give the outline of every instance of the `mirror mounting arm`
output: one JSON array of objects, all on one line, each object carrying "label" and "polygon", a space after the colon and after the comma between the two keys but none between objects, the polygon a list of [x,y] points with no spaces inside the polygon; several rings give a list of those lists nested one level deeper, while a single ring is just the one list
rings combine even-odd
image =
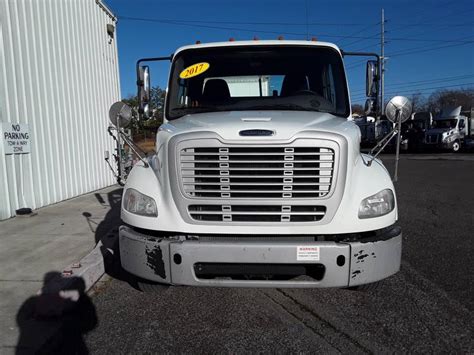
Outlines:
[{"label": "mirror mounting arm", "polygon": [[346,56],[363,56],[365,57],[372,56],[376,57],[377,60],[380,64],[380,55],[376,53],[372,52],[350,52],[342,50],[341,49],[341,53],[343,57]]}]

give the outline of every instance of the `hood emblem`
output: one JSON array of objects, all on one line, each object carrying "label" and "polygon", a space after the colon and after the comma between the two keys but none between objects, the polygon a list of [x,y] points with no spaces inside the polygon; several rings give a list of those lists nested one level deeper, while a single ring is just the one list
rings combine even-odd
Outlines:
[{"label": "hood emblem", "polygon": [[243,130],[239,132],[239,135],[242,136],[272,136],[276,133],[274,131],[265,129],[249,129],[247,130]]}]

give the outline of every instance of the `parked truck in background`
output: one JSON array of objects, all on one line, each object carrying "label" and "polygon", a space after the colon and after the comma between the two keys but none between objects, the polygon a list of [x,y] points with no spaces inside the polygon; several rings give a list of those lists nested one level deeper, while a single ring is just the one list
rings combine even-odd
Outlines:
[{"label": "parked truck in background", "polygon": [[474,137],[474,125],[473,118],[469,118],[461,114],[461,106],[453,108],[446,108],[442,109],[439,115],[433,119],[431,128],[426,131],[425,143],[428,147],[432,147],[440,149],[449,150],[456,152],[460,151],[464,146],[467,139]]},{"label": "parked truck in background", "polygon": [[[151,282],[172,285],[260,287],[359,287],[372,284],[397,272],[400,268],[402,232],[396,224],[398,216],[394,185],[382,162],[360,152],[361,132],[352,121],[348,88],[343,60],[344,53],[335,45],[323,42],[278,40],[274,41],[251,41],[198,44],[180,48],[170,57],[141,59],[137,64],[139,94],[143,116],[147,115],[149,94],[149,68],[141,64],[154,60],[171,60],[171,69],[166,97],[164,124],[158,129],[155,153],[134,166],[124,187],[121,215],[123,222],[119,232],[121,265],[131,273]],[[248,77],[259,78],[273,90],[249,90],[246,95],[232,95],[230,85]],[[372,65],[367,75],[367,94],[378,97],[377,65]]]},{"label": "parked truck in background", "polygon": [[428,129],[432,126],[432,116],[431,112],[425,111],[421,111],[419,112],[413,113],[410,120],[408,120],[402,124],[402,139],[401,146],[403,150],[411,152],[418,152],[423,150],[425,141],[426,133]]}]

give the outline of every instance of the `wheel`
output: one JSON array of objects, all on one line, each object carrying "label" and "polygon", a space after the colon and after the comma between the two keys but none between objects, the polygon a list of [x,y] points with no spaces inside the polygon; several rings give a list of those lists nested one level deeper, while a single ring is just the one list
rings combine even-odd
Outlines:
[{"label": "wheel", "polygon": [[356,286],[349,287],[348,289],[354,291],[360,291],[364,292],[365,291],[371,291],[375,290],[379,288],[381,284],[381,282],[374,282],[372,283],[364,284]]},{"label": "wheel", "polygon": [[452,151],[455,153],[460,151],[461,145],[459,141],[455,141],[452,146]]},{"label": "wheel", "polygon": [[169,288],[169,286],[167,285],[153,282],[144,280],[139,280],[141,281],[137,281],[138,288],[143,292],[146,293],[161,293],[166,292]]}]

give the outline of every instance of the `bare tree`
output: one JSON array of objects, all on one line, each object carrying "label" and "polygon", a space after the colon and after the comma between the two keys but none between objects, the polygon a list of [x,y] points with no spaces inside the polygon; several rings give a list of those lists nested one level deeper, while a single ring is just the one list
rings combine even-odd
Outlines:
[{"label": "bare tree", "polygon": [[410,98],[413,106],[413,112],[418,112],[427,110],[428,107],[427,100],[421,93],[413,93]]},{"label": "bare tree", "polygon": [[462,110],[468,110],[474,106],[474,88],[466,88],[468,89],[446,90],[439,90],[431,94],[428,100],[428,107],[431,112],[436,113],[440,112],[441,109],[445,107],[462,106]]}]

